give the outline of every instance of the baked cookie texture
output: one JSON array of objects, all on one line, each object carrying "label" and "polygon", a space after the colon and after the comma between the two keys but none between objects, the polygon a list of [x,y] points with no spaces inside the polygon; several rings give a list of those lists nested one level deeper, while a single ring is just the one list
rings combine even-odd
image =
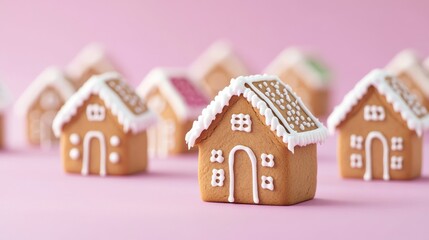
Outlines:
[{"label": "baked cookie texture", "polygon": [[190,70],[191,77],[200,85],[203,91],[207,94],[210,99],[214,98],[224,87],[228,86],[231,79],[240,76],[248,74],[248,70],[243,62],[232,49],[231,45],[226,42],[220,41],[213,44],[191,65]]},{"label": "baked cookie texture", "polygon": [[208,103],[208,99],[204,94],[192,80],[186,70],[177,68],[155,68],[144,79],[137,89],[137,93],[148,103],[148,108],[158,115],[158,123],[148,130],[149,146],[149,156],[166,157],[164,156],[183,154],[188,152],[187,146],[184,140],[186,133],[191,129],[193,121],[200,114],[202,110]]},{"label": "baked cookie texture", "polygon": [[285,85],[276,76],[266,75],[256,75],[245,77],[241,77],[231,80],[231,84],[221,91],[205,109],[194,123],[192,129],[186,134],[186,141],[190,147],[198,146],[199,150],[198,171],[201,194],[203,201],[275,205],[291,205],[314,198],[317,184],[317,149],[316,144],[323,141],[327,136],[327,130],[310,112],[289,86]]},{"label": "baked cookie texture", "polygon": [[362,178],[366,180],[378,179],[391,180],[404,180],[415,179],[421,175],[422,157],[423,132],[429,125],[429,116],[427,110],[414,94],[410,92],[403,82],[385,71],[377,69],[372,71],[359,82],[345,97],[343,101],[334,111],[328,119],[328,127],[333,134],[338,129],[338,145],[337,154],[341,175],[346,178]]},{"label": "baked cookie texture", "polygon": [[112,61],[109,57],[103,45],[96,43],[91,43],[83,48],[72,60],[65,68],[65,73],[67,77],[75,88],[78,89],[89,79],[94,75],[98,75],[104,73],[118,70],[115,66]]},{"label": "baked cookie texture", "polygon": [[271,74],[278,75],[282,81],[292,87],[295,92],[299,95],[304,103],[315,116],[325,116],[329,113],[330,91],[332,81],[332,77],[328,68],[324,62],[314,54],[295,47],[291,47],[284,50],[273,60],[265,70],[266,73]]},{"label": "baked cookie texture", "polygon": [[43,147],[50,147],[58,144],[58,138],[56,138],[53,132],[52,127],[53,120],[60,109],[70,96],[74,94],[75,90],[73,86],[65,77],[64,73],[58,67],[48,67],[33,81],[19,98],[14,107],[16,113],[25,119],[26,131],[27,139],[29,143]]},{"label": "baked cookie texture", "polygon": [[423,62],[416,52],[410,49],[406,49],[398,53],[391,61],[386,67],[386,70],[395,75],[396,75],[399,80],[402,81],[412,94],[414,94],[420,102],[424,105],[426,109],[429,109],[429,69],[425,69]]},{"label": "baked cookie texture", "polygon": [[155,120],[155,115],[147,108],[145,103],[137,95],[131,87],[124,83],[121,76],[113,71],[104,74],[91,77],[66,103],[59,112],[53,122],[53,129],[56,136],[60,137],[62,161],[65,171],[71,173],[108,175],[125,175],[145,171],[147,167],[147,135],[146,130]]}]

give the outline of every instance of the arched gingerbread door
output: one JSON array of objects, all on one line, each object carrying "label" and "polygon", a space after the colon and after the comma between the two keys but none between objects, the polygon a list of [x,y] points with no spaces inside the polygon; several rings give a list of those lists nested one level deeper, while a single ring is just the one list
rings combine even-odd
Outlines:
[{"label": "arched gingerbread door", "polygon": [[[383,175],[383,180],[390,180],[389,167],[389,147],[388,142],[385,137],[382,133],[377,131],[373,131],[368,134],[365,141],[365,159],[366,157],[365,165],[365,169],[364,180],[372,180],[373,176],[373,164],[382,162],[383,171],[382,169]],[[372,152],[374,141],[380,141],[381,143],[382,149],[380,149],[381,153],[380,157],[376,159],[374,158],[375,154]]]},{"label": "arched gingerbread door", "polygon": [[252,188],[253,202],[256,204],[260,203],[259,202],[258,188],[257,169],[257,160],[255,156],[255,155],[251,149],[245,146],[239,145],[237,145],[230,151],[229,156],[229,181],[230,179],[229,194],[228,201],[231,202],[235,202],[235,196],[234,198],[235,190],[235,178],[237,173],[234,172],[235,155],[237,151],[241,150],[245,152],[247,154],[251,164],[251,182],[244,184],[251,184]]},{"label": "arched gingerbread door", "polygon": [[[83,158],[82,169],[81,171],[82,175],[88,175],[89,173],[90,165],[90,161],[99,161],[100,169],[99,173],[101,176],[105,176],[107,171],[106,166],[106,145],[105,138],[103,132],[99,131],[90,131],[85,134],[85,135],[83,143]],[[92,146],[90,142],[94,140],[98,140],[99,146],[99,152],[91,152],[95,150],[90,146]],[[93,156],[100,156],[96,159],[95,157],[90,157]]]}]

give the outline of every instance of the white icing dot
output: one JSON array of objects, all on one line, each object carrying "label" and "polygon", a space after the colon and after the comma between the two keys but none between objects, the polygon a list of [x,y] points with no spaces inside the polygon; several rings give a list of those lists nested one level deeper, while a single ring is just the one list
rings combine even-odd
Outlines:
[{"label": "white icing dot", "polygon": [[[304,116],[300,116],[300,118],[303,121],[305,120]],[[297,114],[298,116],[299,114]],[[299,113],[299,112],[298,112]]]},{"label": "white icing dot", "polygon": [[118,163],[120,159],[119,154],[117,152],[113,152],[109,154],[109,161],[112,163]]},{"label": "white icing dot", "polygon": [[69,153],[69,157],[73,160],[77,160],[80,156],[80,151],[76,148],[72,148]]},{"label": "white icing dot", "polygon": [[110,140],[110,144],[115,147],[119,146],[120,142],[120,138],[117,136],[115,135],[111,137]]},{"label": "white icing dot", "polygon": [[300,127],[301,130],[304,130],[305,128],[303,124],[301,124]]},{"label": "white icing dot", "polygon": [[286,104],[288,105],[286,106],[288,110],[291,110],[292,108],[290,104]]},{"label": "white icing dot", "polygon": [[70,142],[74,145],[76,145],[80,143],[80,138],[78,134],[74,133],[72,134],[71,134],[69,138]]}]

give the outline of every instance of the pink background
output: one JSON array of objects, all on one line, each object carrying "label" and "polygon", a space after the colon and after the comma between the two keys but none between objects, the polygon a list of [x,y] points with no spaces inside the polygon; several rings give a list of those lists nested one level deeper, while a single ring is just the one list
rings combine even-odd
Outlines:
[{"label": "pink background", "polygon": [[[0,74],[16,99],[27,85],[48,65],[65,65],[82,46],[95,40],[103,43],[135,87],[153,66],[187,66],[216,39],[229,39],[253,72],[258,73],[286,46],[295,45],[309,47],[319,52],[333,68],[336,78],[333,103],[337,103],[356,81],[373,68],[384,66],[395,53],[406,47],[416,48],[423,56],[429,55],[428,33],[429,13],[429,1],[419,1],[348,1],[234,1],[228,0],[206,1],[85,1],[44,1],[0,0]],[[7,113],[9,152],[0,154],[0,239],[18,239],[39,236],[56,239],[66,236],[70,239],[79,238],[135,238],[147,234],[152,237],[181,236],[200,239],[204,236],[231,238],[236,234],[243,234],[248,237],[293,235],[292,239],[297,237],[312,238],[332,235],[339,237],[351,234],[357,239],[374,238],[426,237],[429,195],[427,177],[412,183],[364,183],[360,181],[345,181],[338,178],[335,163],[335,139],[331,138],[320,149],[320,161],[318,199],[298,206],[283,208],[204,203],[199,200],[195,156],[154,161],[150,174],[124,178],[84,178],[66,175],[61,172],[57,152],[41,152],[37,150],[24,150],[23,123],[9,109]]]}]

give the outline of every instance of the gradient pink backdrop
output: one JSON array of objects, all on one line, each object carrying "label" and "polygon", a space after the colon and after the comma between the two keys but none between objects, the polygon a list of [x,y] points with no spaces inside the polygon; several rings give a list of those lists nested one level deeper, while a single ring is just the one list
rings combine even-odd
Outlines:
[{"label": "gradient pink backdrop", "polygon": [[[207,1],[161,1],[157,0],[145,1],[132,0],[114,1],[88,1],[84,0],[66,1],[46,1],[0,0],[0,73],[16,98],[41,70],[52,64],[61,66],[67,63],[81,47],[90,42],[97,41],[104,43],[117,63],[121,66],[133,85],[137,85],[142,78],[153,66],[188,66],[209,44],[218,39],[229,39],[254,73],[259,73],[285,46],[296,45],[309,47],[318,51],[331,65],[335,73],[337,83],[335,87],[334,103],[338,102],[351,86],[372,68],[384,66],[395,53],[406,47],[416,48],[423,55],[429,54],[428,34],[427,29],[429,21],[429,2],[421,0],[377,1],[344,1],[340,0],[324,1],[233,1],[229,0]],[[15,116],[9,115],[8,120],[15,123],[9,132],[9,145],[22,144],[23,135],[20,122]]]}]

